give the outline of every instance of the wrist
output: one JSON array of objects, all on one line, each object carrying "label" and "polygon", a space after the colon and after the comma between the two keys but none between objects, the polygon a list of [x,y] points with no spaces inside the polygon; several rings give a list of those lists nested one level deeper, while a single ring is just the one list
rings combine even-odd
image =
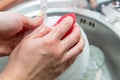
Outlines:
[{"label": "wrist", "polygon": [[10,62],[7,64],[5,68],[0,75],[0,80],[27,80],[27,75],[28,77],[27,73],[27,69],[24,68],[26,67],[24,67],[19,63],[15,61],[11,61],[13,62]]}]

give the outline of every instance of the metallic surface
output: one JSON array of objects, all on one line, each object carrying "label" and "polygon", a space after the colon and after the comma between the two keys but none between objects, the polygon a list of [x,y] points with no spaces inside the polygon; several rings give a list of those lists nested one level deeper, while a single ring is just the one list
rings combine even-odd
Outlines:
[{"label": "metallic surface", "polygon": [[[104,53],[106,61],[106,66],[107,64],[109,71],[110,69],[110,75],[111,73],[112,80],[119,80],[120,78],[120,31],[113,26],[114,25],[108,24],[110,23],[106,21],[105,17],[95,12],[89,11],[89,10],[73,8],[73,7],[70,3],[65,0],[59,0],[53,1],[51,0],[51,2],[49,2],[48,7],[49,7],[47,13],[48,11],[48,16],[53,16],[57,15],[58,16],[62,15],[66,13],[72,12],[76,13],[77,17],[77,21],[79,25],[83,28],[87,35],[89,40],[90,44],[94,45],[100,48]],[[22,13],[23,14],[30,17],[36,16],[40,10],[39,3],[36,1],[29,0],[31,1],[24,3],[16,7],[11,9],[10,11]],[[0,65],[2,62],[3,64],[5,63],[1,61]],[[1,69],[1,65],[0,67]]]}]

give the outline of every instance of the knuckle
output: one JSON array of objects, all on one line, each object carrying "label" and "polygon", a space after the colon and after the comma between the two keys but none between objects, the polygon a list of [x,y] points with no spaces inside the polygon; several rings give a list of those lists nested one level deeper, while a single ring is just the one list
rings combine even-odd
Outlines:
[{"label": "knuckle", "polygon": [[53,37],[50,38],[45,41],[45,43],[50,44],[55,44],[55,38]]},{"label": "knuckle", "polygon": [[77,31],[75,35],[77,39],[80,39],[80,33],[78,32]]},{"label": "knuckle", "polygon": [[79,41],[80,39],[80,33],[75,33],[74,37],[76,38],[73,38],[77,40],[75,41]]},{"label": "knuckle", "polygon": [[63,32],[64,34],[64,30],[63,29],[59,29],[58,28],[57,33],[62,35]]},{"label": "knuckle", "polygon": [[60,46],[58,41],[53,38],[51,38],[47,41],[44,41],[44,42],[43,46],[44,44],[47,48],[46,49],[51,57],[56,60],[57,59],[59,59],[61,54],[62,54],[62,50]]},{"label": "knuckle", "polygon": [[61,57],[63,53],[63,50],[59,48],[57,48],[54,52],[54,59],[59,60]]},{"label": "knuckle", "polygon": [[82,36],[82,42],[84,48],[85,45],[85,40]]},{"label": "knuckle", "polygon": [[82,45],[80,48],[79,46],[79,52],[82,52],[84,48]]},{"label": "knuckle", "polygon": [[85,44],[85,42],[83,38],[82,37],[81,46],[79,48],[81,52],[83,51]]},{"label": "knuckle", "polygon": [[58,47],[57,51],[56,51],[58,55],[58,56],[62,55],[63,51],[62,49]]},{"label": "knuckle", "polygon": [[76,54],[80,54],[83,50],[83,47],[79,46],[76,50],[75,52]]}]

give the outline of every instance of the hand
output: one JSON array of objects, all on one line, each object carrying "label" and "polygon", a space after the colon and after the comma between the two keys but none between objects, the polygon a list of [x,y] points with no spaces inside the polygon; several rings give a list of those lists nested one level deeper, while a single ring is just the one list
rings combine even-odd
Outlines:
[{"label": "hand", "polygon": [[24,34],[26,30],[33,29],[37,27],[42,24],[43,20],[42,16],[40,19],[39,17],[33,18],[29,18],[22,15],[16,13],[4,12],[0,12],[0,56],[9,55],[10,53],[14,48],[21,40],[22,39]]},{"label": "hand", "polygon": [[4,80],[43,80],[53,80],[59,75],[67,68],[71,65],[71,61],[69,64],[69,60],[74,59],[74,57],[78,55],[82,50],[84,46],[84,42],[83,38],[80,33],[80,27],[76,25],[73,26],[75,26],[71,34],[70,34],[65,38],[61,40],[61,39],[70,28],[72,24],[73,20],[71,17],[68,17],[63,20],[63,21],[56,25],[58,27],[56,27],[52,29],[44,26],[44,27],[37,28],[37,29],[23,39],[21,42],[14,50],[11,54],[10,57],[8,64],[4,70],[1,75],[3,79]]}]

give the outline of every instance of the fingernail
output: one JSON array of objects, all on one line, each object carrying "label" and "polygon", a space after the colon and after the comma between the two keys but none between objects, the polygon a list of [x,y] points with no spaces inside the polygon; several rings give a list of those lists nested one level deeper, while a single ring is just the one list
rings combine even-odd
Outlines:
[{"label": "fingernail", "polygon": [[43,12],[39,12],[38,15],[39,17],[43,16]]},{"label": "fingernail", "polygon": [[65,18],[64,21],[66,21],[70,23],[71,24],[73,24],[74,20],[71,16],[69,16]]},{"label": "fingernail", "polygon": [[41,25],[43,22],[44,21],[44,17],[42,16],[37,16],[34,18],[35,24],[36,26],[37,24],[37,27]]}]

